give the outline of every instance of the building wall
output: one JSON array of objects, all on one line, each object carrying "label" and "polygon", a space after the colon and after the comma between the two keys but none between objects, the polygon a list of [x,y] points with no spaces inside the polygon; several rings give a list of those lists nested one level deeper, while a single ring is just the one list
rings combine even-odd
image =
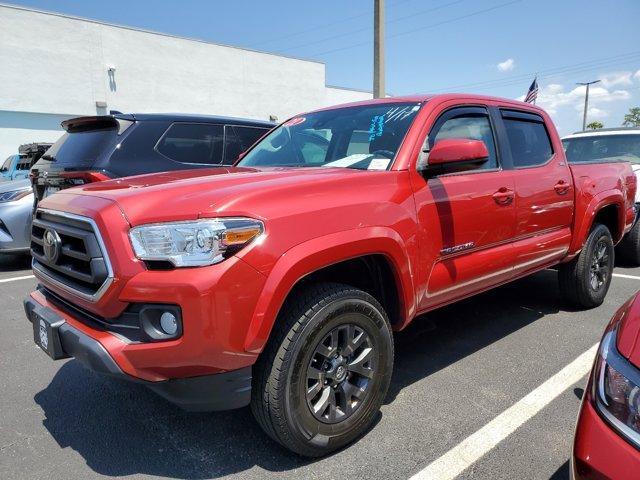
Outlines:
[{"label": "building wall", "polygon": [[0,97],[0,159],[16,151],[18,144],[36,140],[49,139],[58,128],[51,128],[51,121],[79,115],[105,114],[111,109],[126,112],[169,112],[214,114],[263,119],[275,116],[281,120],[302,111],[371,97],[370,93],[325,86],[325,64],[215,44],[0,4],[0,83],[2,90]]}]

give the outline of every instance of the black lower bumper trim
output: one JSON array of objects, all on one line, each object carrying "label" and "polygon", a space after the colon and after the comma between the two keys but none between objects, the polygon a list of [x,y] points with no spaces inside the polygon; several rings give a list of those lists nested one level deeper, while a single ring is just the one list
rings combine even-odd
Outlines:
[{"label": "black lower bumper trim", "polygon": [[32,323],[36,317],[34,311],[41,317],[46,317],[55,328],[63,351],[59,358],[73,357],[89,369],[98,373],[117,377],[145,385],[159,395],[187,411],[212,411],[236,409],[250,404],[252,375],[250,367],[218,374],[167,380],[160,382],[151,382],[135,378],[123,372],[106,350],[99,342],[67,323],[52,310],[39,304],[30,297],[24,300],[25,314]]}]

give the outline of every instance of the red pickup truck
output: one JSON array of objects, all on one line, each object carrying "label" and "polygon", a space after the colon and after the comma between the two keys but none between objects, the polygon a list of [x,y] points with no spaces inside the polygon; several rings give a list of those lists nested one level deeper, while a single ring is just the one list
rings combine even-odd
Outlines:
[{"label": "red pickup truck", "polygon": [[614,263],[614,246],[633,225],[636,179],[628,163],[568,165],[557,133],[547,114],[538,107],[516,101],[470,95],[439,95],[390,98],[334,107],[297,116],[283,123],[243,154],[235,167],[161,173],[101,182],[65,190],[42,201],[35,214],[32,230],[33,269],[40,285],[25,301],[26,314],[33,326],[34,341],[54,359],[74,357],[93,370],[142,383],[187,410],[215,410],[251,406],[256,419],[272,438],[301,455],[320,456],[351,442],[369,428],[385,396],[393,368],[393,330],[401,330],[420,314],[557,264],[561,293],[569,304],[586,309],[601,304],[607,292]]}]

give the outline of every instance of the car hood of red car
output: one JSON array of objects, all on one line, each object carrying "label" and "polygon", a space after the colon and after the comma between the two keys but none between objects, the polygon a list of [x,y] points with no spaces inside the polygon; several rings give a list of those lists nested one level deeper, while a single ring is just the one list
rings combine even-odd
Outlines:
[{"label": "car hood of red car", "polygon": [[340,168],[324,168],[320,167],[294,168],[275,167],[265,168],[219,167],[220,168],[176,171],[151,174],[93,183],[67,190],[60,193],[98,197],[114,201],[118,204],[132,226],[158,222],[188,220],[215,215],[234,216],[260,216],[265,204],[279,201],[281,206],[291,205],[292,198],[311,198],[313,190],[326,192],[327,190],[346,191],[340,185],[346,181],[350,185],[356,186],[351,179],[360,175],[371,176],[379,172]]},{"label": "car hood of red car", "polygon": [[640,292],[638,292],[630,300],[625,303],[616,316],[619,318],[619,323],[617,337],[617,347],[620,353],[626,358],[635,366],[640,368]]}]

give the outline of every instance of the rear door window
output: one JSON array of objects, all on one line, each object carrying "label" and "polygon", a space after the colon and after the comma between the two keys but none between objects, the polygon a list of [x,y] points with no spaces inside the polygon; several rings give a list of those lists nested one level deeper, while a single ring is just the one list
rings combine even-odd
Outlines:
[{"label": "rear door window", "polygon": [[224,129],[223,125],[200,123],[174,123],[169,127],[156,146],[158,152],[168,158],[177,162],[193,164],[220,164],[222,161]]},{"label": "rear door window", "polygon": [[503,111],[502,114],[507,136],[509,146],[513,162],[516,168],[523,168],[539,166],[547,163],[554,153],[550,139],[542,118],[536,115],[526,113]]},{"label": "rear door window", "polygon": [[225,125],[225,136],[224,165],[231,165],[237,161],[240,154],[245,151],[250,147],[262,136],[269,130],[268,128],[254,127],[238,125]]}]

